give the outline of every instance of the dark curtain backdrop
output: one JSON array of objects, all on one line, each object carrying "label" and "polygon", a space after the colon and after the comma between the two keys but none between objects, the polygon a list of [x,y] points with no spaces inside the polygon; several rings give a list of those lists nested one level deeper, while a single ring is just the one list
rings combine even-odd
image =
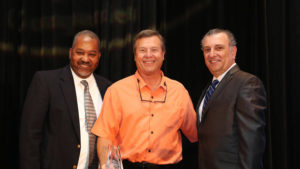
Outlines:
[{"label": "dark curtain backdrop", "polygon": [[[296,106],[298,102],[297,97],[300,93],[299,85],[300,37],[300,1],[294,0],[189,0],[182,1],[164,0],[63,0],[40,1],[32,0],[2,0],[1,5],[0,37],[1,83],[0,108],[1,152],[2,156],[0,165],[13,169],[19,168],[18,155],[18,142],[19,126],[24,99],[33,74],[38,70],[56,69],[68,64],[68,51],[71,45],[74,34],[83,29],[91,29],[100,36],[102,57],[96,73],[103,75],[114,82],[135,72],[136,67],[133,59],[132,46],[132,39],[137,32],[146,28],[153,28],[159,30],[166,40],[167,51],[165,61],[162,68],[166,75],[183,83],[190,93],[192,99],[195,105],[202,90],[211,77],[204,64],[203,57],[200,47],[200,41],[203,35],[211,28],[218,27],[230,29],[236,36],[238,44],[237,62],[242,69],[256,75],[261,78],[265,85],[268,97],[267,126],[267,143],[264,158],[264,165],[266,169],[298,169],[297,161],[300,153],[300,140],[297,136],[300,128],[300,118]],[[184,137],[184,166],[188,169],[196,168],[197,162],[197,144],[191,144]]]}]

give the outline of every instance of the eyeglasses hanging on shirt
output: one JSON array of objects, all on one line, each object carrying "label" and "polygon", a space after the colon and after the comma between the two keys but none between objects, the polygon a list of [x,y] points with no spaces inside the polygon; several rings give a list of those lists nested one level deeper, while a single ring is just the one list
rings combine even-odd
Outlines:
[{"label": "eyeglasses hanging on shirt", "polygon": [[156,103],[165,103],[167,94],[167,87],[166,82],[164,82],[164,86],[166,87],[164,99],[162,100],[153,100],[155,101],[151,100],[143,99],[141,92],[140,83],[139,85],[140,81],[141,80],[137,79],[139,90],[140,97],[141,101],[151,102]]}]

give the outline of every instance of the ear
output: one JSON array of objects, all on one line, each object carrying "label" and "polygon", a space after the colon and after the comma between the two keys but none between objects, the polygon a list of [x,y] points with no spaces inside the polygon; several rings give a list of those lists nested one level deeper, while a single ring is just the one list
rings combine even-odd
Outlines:
[{"label": "ear", "polygon": [[231,50],[231,54],[235,61],[237,51],[237,47],[235,46],[233,46]]},{"label": "ear", "polygon": [[101,56],[101,52],[99,51],[98,55],[98,59],[100,59]]},{"label": "ear", "polygon": [[163,51],[163,61],[165,59],[165,55],[166,51]]},{"label": "ear", "polygon": [[70,48],[69,51],[69,59],[71,59],[72,53],[72,48]]},{"label": "ear", "polygon": [[134,61],[136,61],[136,53],[134,51]]}]

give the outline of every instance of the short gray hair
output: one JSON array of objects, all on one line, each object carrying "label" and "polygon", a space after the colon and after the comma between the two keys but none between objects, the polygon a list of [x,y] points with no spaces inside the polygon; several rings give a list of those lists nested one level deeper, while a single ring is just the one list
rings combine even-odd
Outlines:
[{"label": "short gray hair", "polygon": [[100,49],[100,40],[97,34],[92,31],[88,30],[83,30],[79,32],[74,36],[74,37],[72,45],[72,49],[75,45],[78,37],[83,35],[86,36],[87,36],[93,39],[96,39],[98,43],[98,49]]},{"label": "short gray hair", "polygon": [[203,42],[205,38],[205,37],[216,34],[220,33],[224,33],[228,36],[229,40],[229,45],[232,46],[236,46],[237,44],[236,40],[232,32],[226,29],[214,28],[215,29],[210,29],[203,37],[201,41],[201,46],[203,46]]}]

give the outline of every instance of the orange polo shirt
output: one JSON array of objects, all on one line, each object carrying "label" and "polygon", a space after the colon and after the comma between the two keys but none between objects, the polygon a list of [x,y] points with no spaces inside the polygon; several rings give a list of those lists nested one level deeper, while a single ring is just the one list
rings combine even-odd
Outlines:
[{"label": "orange polo shirt", "polygon": [[153,92],[146,84],[141,77],[137,71],[135,74],[120,80],[108,88],[103,101],[102,110],[100,115],[91,131],[98,136],[111,140],[115,145],[119,145],[122,157],[122,159],[127,159],[133,162],[146,162],[156,164],[169,164],[176,163],[182,160],[182,138],[180,129],[191,142],[197,142],[196,114],[188,92],[181,83],[166,77],[162,73],[162,80],[158,89]]}]

